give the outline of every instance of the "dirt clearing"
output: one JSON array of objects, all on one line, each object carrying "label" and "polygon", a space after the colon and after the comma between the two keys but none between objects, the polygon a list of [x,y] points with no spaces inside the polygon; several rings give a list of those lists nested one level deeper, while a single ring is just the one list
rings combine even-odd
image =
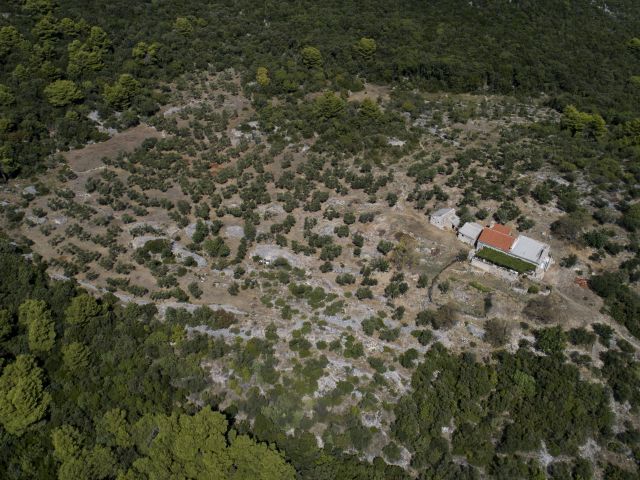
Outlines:
[{"label": "dirt clearing", "polygon": [[121,152],[133,152],[146,138],[163,138],[163,133],[150,126],[145,124],[141,124],[137,126],[118,133],[105,142],[90,144],[83,148],[66,152],[63,155],[68,162],[71,169],[77,173],[81,173],[97,169],[103,166],[102,157],[115,158]]}]

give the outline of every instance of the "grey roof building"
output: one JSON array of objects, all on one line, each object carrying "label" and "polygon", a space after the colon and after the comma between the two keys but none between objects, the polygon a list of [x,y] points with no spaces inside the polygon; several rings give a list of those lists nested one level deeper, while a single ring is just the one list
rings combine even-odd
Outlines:
[{"label": "grey roof building", "polygon": [[475,245],[476,242],[483,229],[483,228],[480,224],[473,222],[466,222],[458,231],[458,239],[465,243],[471,245]]},{"label": "grey roof building", "polygon": [[534,264],[538,267],[546,270],[549,264],[550,258],[550,246],[526,236],[520,235],[515,241],[510,250],[510,254],[521,259]]},{"label": "grey roof building", "polygon": [[455,209],[451,208],[442,208],[437,210],[430,215],[430,223],[440,229],[453,229],[458,226],[460,221],[459,217],[455,214]]}]

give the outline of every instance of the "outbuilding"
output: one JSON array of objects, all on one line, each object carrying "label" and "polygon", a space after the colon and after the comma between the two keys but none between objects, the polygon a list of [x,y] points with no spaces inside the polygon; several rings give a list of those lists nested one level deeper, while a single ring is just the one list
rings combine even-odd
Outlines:
[{"label": "outbuilding", "polygon": [[460,220],[456,214],[455,209],[451,208],[441,208],[432,213],[430,217],[430,223],[440,229],[453,229],[458,227]]},{"label": "outbuilding", "polygon": [[483,228],[480,224],[473,222],[466,222],[458,231],[458,236],[457,234],[459,240],[470,245],[475,246],[477,240],[481,233]]}]

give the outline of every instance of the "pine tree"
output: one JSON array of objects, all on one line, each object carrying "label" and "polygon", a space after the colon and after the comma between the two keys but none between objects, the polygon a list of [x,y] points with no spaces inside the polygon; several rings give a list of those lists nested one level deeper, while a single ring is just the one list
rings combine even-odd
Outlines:
[{"label": "pine tree", "polygon": [[19,355],[14,363],[7,365],[0,377],[0,422],[9,433],[18,436],[22,435],[30,425],[43,418],[49,406],[51,399],[50,394],[44,391],[43,382],[43,372],[37,365],[34,357],[27,355]]},{"label": "pine tree", "polygon": [[53,348],[55,341],[56,334],[54,321],[51,317],[51,313],[47,310],[45,302],[37,300],[27,300],[19,306],[19,323],[26,326],[28,342],[30,350],[34,352],[48,352]]}]

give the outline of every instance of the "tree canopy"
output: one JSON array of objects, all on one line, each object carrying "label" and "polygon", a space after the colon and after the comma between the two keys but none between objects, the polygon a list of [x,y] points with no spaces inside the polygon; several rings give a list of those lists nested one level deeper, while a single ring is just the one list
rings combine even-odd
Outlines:
[{"label": "tree canopy", "polygon": [[[287,465],[281,453],[263,443],[257,443],[245,435],[238,435],[233,430],[229,430],[227,421],[223,415],[205,407],[193,416],[182,415],[143,417],[133,427],[135,437],[139,439],[137,446],[145,455],[134,462],[132,473],[139,474],[150,479],[163,477],[169,471],[182,478],[201,479],[236,479],[253,478],[261,480],[290,479],[295,478],[295,471],[291,466]],[[153,435],[153,439],[149,446],[148,441],[149,435]]]},{"label": "tree canopy", "polygon": [[0,379],[0,422],[8,433],[19,436],[25,433],[30,426],[44,417],[49,407],[51,400],[50,394],[44,390],[44,372],[37,365],[34,357],[27,355],[19,355],[14,362],[4,367]]}]

